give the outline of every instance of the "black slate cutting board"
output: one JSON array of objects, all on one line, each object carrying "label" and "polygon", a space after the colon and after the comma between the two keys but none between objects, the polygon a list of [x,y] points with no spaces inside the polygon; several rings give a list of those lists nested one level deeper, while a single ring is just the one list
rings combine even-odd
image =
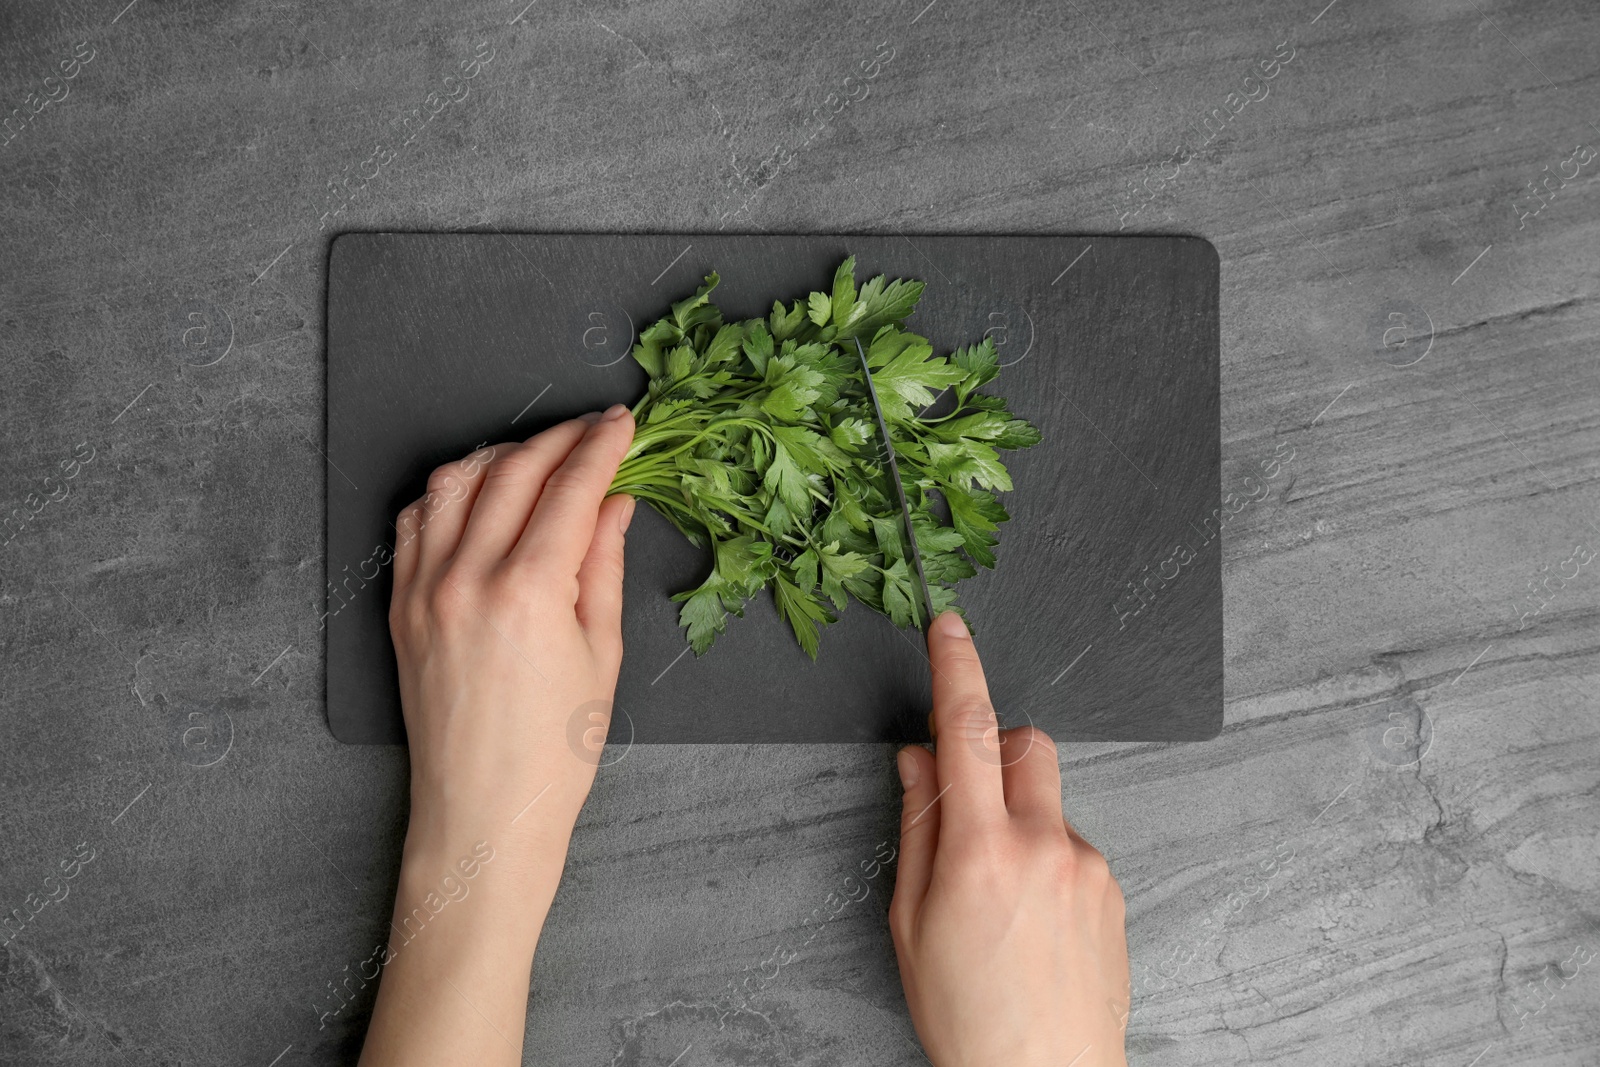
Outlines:
[{"label": "black slate cutting board", "polygon": [[[1013,518],[1001,528],[998,565],[961,585],[1003,724],[1035,723],[1060,740],[1200,740],[1222,728],[1222,596],[1216,513],[1220,500],[1218,257],[1209,242],[1185,237],[466,234],[356,234],[340,235],[331,247],[327,335],[327,717],[334,736],[349,743],[402,743],[395,660],[386,625],[394,514],[422,494],[428,471],[483,444],[523,439],[554,422],[640,396],[646,378],[628,354],[634,335],[715,269],[723,279],[712,296],[727,318],[747,318],[829,284],[838,261],[855,253],[857,283],[877,274],[923,279],[928,287],[906,327],[929,337],[940,352],[993,335],[1005,369],[991,387],[1044,433],[1041,445],[1005,455],[1016,489],[1002,498]],[[643,503],[627,538],[624,661],[609,740],[616,743],[925,741],[929,674],[921,636],[854,602],[824,631],[818,661],[808,660],[763,593],[702,658],[688,652],[669,594],[700,583],[708,560]]]}]

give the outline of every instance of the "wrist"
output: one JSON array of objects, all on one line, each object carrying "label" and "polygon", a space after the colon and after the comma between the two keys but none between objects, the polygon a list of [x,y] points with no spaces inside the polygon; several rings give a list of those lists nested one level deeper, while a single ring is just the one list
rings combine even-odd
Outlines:
[{"label": "wrist", "polygon": [[500,943],[503,948],[531,958],[560,874],[560,860],[555,861],[555,881],[532,876],[484,836],[420,837],[409,832],[403,854],[390,935],[397,953],[431,929],[449,928],[451,939],[470,944],[487,939]]},{"label": "wrist", "polygon": [[505,865],[533,878],[554,866],[558,882],[571,837],[593,776],[581,782],[571,782],[570,775],[536,774],[532,781],[491,789],[451,789],[414,771],[405,851],[431,854],[439,862],[450,864],[480,841],[486,841],[500,859],[510,860]]}]

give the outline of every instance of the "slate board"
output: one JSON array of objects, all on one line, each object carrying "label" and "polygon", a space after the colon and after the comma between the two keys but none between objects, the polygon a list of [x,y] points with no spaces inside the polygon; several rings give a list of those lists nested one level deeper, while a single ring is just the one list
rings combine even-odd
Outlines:
[{"label": "slate board", "polygon": [[[722,278],[713,298],[728,319],[751,317],[828,283],[839,260],[855,253],[858,283],[876,274],[923,279],[928,287],[908,324],[943,352],[992,334],[1006,368],[991,388],[1043,431],[1041,445],[1005,455],[1016,489],[1002,498],[1013,518],[1001,528],[998,565],[961,585],[1003,724],[1036,723],[1059,740],[1202,740],[1222,728],[1223,666],[1220,540],[1210,519],[1220,503],[1219,258],[1209,242],[1189,237],[487,234],[346,233],[332,242],[327,317],[327,718],[334,737],[349,743],[403,743],[394,654],[386,626],[391,571],[381,566],[398,510],[422,495],[428,471],[485,443],[520,440],[560,420],[640,396],[646,377],[629,356],[633,335],[716,270]],[[702,658],[688,653],[669,594],[698,585],[709,562],[643,503],[627,538],[624,655],[610,742],[902,742],[927,740],[928,670],[922,638],[855,602],[823,634],[818,661],[805,657],[764,593]]]}]

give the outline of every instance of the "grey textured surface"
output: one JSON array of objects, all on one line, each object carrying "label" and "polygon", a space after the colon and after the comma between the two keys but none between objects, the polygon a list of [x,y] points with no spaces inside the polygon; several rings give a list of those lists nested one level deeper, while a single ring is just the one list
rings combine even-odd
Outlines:
[{"label": "grey textured surface", "polygon": [[[338,745],[322,723],[316,629],[322,598],[321,320],[327,238],[334,229],[936,231],[1197,233],[1218,245],[1223,269],[1223,490],[1235,492],[1281,444],[1293,457],[1224,531],[1227,726],[1219,740],[1197,745],[1074,744],[1063,750],[1067,809],[1125,885],[1137,987],[1129,1042],[1135,1064],[1593,1064],[1600,1039],[1600,966],[1569,962],[1600,949],[1596,565],[1576,562],[1600,543],[1596,165],[1574,149],[1595,143],[1597,10],[1574,0],[1456,0],[981,7],[940,0],[862,8],[615,3],[320,6],[112,1],[0,10],[5,110],[22,107],[82,39],[95,55],[0,151],[3,515],[36,508],[0,551],[0,908],[20,908],[82,841],[95,858],[0,951],[0,1060],[21,1064],[332,1063],[351,1056],[371,992],[318,1031],[332,981],[359,967],[384,929],[406,806],[401,752]],[[639,747],[599,775],[536,965],[526,1063],[916,1065],[883,917],[892,870],[849,905],[844,879],[894,831],[896,797],[887,747]],[[461,99],[408,135],[399,126],[482,41],[495,50]],[[718,997],[809,937],[804,950],[717,1031]],[[367,170],[376,143],[396,154],[342,209],[326,183]],[[1290,49],[1269,83],[1243,78]]]},{"label": "grey textured surface", "polygon": [[[713,302],[733,321],[829,287],[837,264],[855,255],[857,275],[927,279],[908,325],[943,354],[990,335],[1005,370],[986,387],[1041,430],[1042,442],[1004,455],[1016,488],[1000,497],[1012,517],[1002,525],[997,566],[960,583],[960,601],[985,648],[990,691],[1008,726],[1032,722],[1058,740],[1185,741],[1213,738],[1223,726],[1222,600],[1217,511],[1220,470],[1217,252],[1201,239],[1167,237],[719,235],[348,234],[335,242],[329,267],[328,376],[327,617],[328,722],[336,738],[358,744],[404,740],[396,666],[387,615],[395,514],[425,493],[428,473],[442,462],[644,394],[646,374],[629,355],[632,326],[642,331],[717,270]],[[626,648],[609,738],[612,743],[927,742],[930,673],[923,638],[863,606],[826,628],[814,663],[763,593],[704,656],[690,658],[671,595],[704,581],[710,557],[649,508],[628,535],[623,634]]]}]

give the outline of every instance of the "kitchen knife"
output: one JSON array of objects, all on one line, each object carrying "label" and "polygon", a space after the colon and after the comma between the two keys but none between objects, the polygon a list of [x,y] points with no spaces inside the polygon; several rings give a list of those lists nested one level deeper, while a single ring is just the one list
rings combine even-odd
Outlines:
[{"label": "kitchen knife", "polygon": [[921,605],[913,608],[913,614],[923,613],[923,619],[917,620],[919,628],[924,628],[934,615],[931,596],[918,546],[907,499],[897,464],[893,444],[873,381],[865,352],[858,337],[855,341],[867,390],[876,418],[887,461],[887,467],[897,495],[910,549],[910,553],[921,592]]}]

